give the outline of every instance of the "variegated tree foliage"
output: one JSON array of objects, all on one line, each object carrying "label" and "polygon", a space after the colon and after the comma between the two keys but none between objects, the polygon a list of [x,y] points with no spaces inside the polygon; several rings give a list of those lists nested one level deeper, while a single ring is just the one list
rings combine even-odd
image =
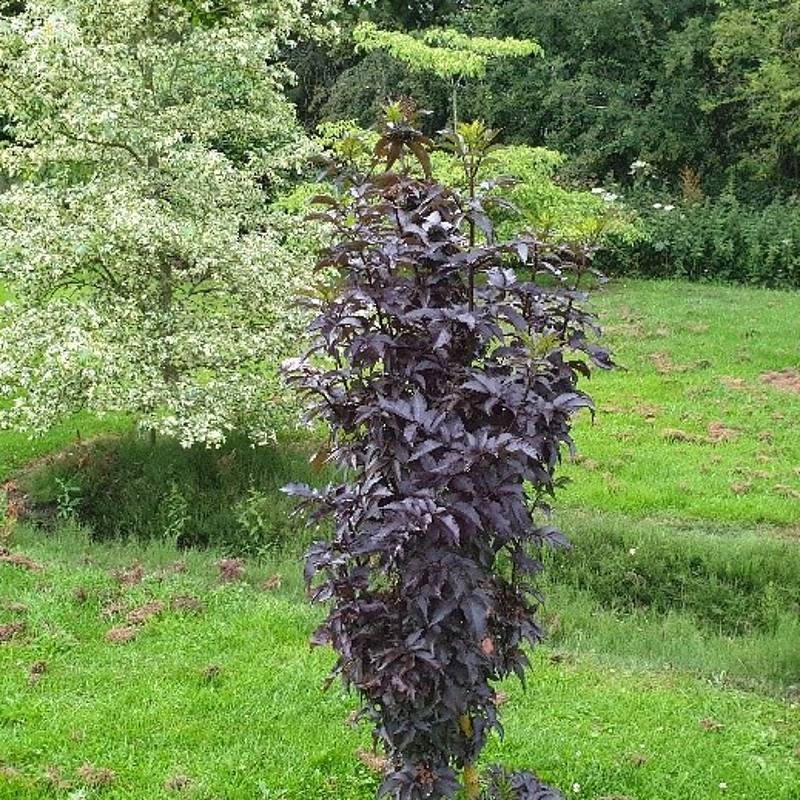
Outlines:
[{"label": "variegated tree foliage", "polygon": [[[3,424],[39,433],[76,409],[132,413],[144,427],[178,439],[183,444],[219,444],[232,429],[243,430],[259,441],[270,436],[282,397],[275,367],[285,355],[300,320],[292,299],[306,276],[306,262],[289,248],[280,217],[269,212],[263,189],[272,190],[303,163],[311,150],[281,89],[291,77],[279,61],[279,49],[316,25],[299,0],[29,0],[24,14],[0,19],[0,104],[12,121],[13,144],[0,151],[0,167],[10,187],[0,195],[0,279],[12,293],[0,320],[0,390]],[[315,16],[327,10],[327,3],[314,3]]]}]

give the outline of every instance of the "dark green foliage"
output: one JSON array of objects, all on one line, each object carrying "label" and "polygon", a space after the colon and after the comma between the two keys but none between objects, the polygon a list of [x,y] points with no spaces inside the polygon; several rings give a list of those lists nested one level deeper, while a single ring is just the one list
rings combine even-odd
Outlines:
[{"label": "dark green foliage", "polygon": [[258,554],[283,549],[288,543],[301,546],[309,538],[290,517],[292,504],[278,489],[287,479],[302,473],[312,478],[307,446],[297,442],[284,442],[276,446],[253,448],[246,440],[235,438],[218,450],[195,447],[187,450],[165,439],[153,445],[145,439],[130,435],[122,437],[109,437],[77,445],[26,472],[21,479],[22,487],[32,494],[35,518],[46,520],[71,516],[90,528],[95,538],[165,539],[181,546],[212,546],[232,554]]},{"label": "dark green foliage", "polygon": [[[493,127],[502,128],[507,142],[548,145],[574,156],[578,174],[602,176],[609,172],[625,178],[630,163],[641,155],[655,161],[671,176],[685,163],[717,165],[717,149],[724,143],[716,137],[714,126],[723,112],[716,110],[712,119],[701,110],[706,86],[716,76],[710,57],[712,12],[702,0],[666,3],[647,0],[587,0],[566,4],[557,0],[500,2],[488,0],[458,11],[447,20],[447,24],[478,35],[537,39],[542,44],[546,58],[502,61],[490,66],[486,80],[465,86],[461,94],[462,118],[482,118]],[[331,119],[358,116],[362,107],[350,105],[350,99],[365,94],[375,72],[355,70],[351,61],[333,84],[321,89],[327,96],[322,113]],[[445,83],[432,78],[426,82],[427,92],[436,94],[446,91]],[[401,92],[410,89],[403,77],[397,86]],[[427,107],[443,111],[443,105],[425,103]]]},{"label": "dark green foliage", "polygon": [[412,97],[423,108],[436,110],[425,125],[432,131],[445,126],[448,120],[449,96],[445,82],[426,74],[415,74],[410,72],[400,63],[384,52],[376,51],[368,54],[344,71],[334,83],[319,110],[319,116],[324,119],[352,118],[365,126],[370,126],[380,117],[381,109],[389,99],[401,96]]},{"label": "dark green foliage", "polygon": [[[7,17],[14,16],[21,13],[24,9],[24,3],[19,0],[0,0],[0,17],[7,16]],[[10,130],[10,120],[0,112],[0,143],[13,140]],[[0,192],[5,188],[8,178],[3,172],[0,172]]]},{"label": "dark green foliage", "polygon": [[14,16],[21,13],[24,10],[25,6],[24,0],[0,0],[0,16]]},{"label": "dark green foliage", "polygon": [[[490,65],[485,79],[464,85],[459,98],[461,118],[482,118],[490,127],[502,129],[504,142],[548,146],[570,155],[570,171],[580,179],[629,181],[629,165],[640,157],[655,165],[659,183],[677,185],[679,171],[687,165],[699,171],[709,194],[731,191],[742,199],[758,203],[795,190],[800,167],[800,136],[795,114],[799,4],[749,0],[720,4],[697,0],[519,0],[479,0],[448,12],[447,4],[436,4],[438,17],[415,15],[413,5],[386,3],[371,11],[362,9],[354,16],[370,18],[384,27],[410,30],[442,24],[476,35],[537,39],[544,48],[545,58],[500,61]],[[385,58],[355,56],[344,43],[338,54],[325,54],[325,65],[297,62],[305,97],[310,99],[307,120],[355,118],[371,124],[377,104],[389,95],[410,94],[435,111],[430,125],[441,127],[447,122],[445,82],[432,77],[421,82]]]},{"label": "dark green foliage", "polygon": [[697,280],[740,282],[772,287],[800,287],[800,203],[793,201],[784,203],[774,202],[762,209],[749,207],[729,197],[719,200],[681,206],[671,211],[651,209],[644,213],[641,222],[645,235],[641,239],[615,242],[608,269],[622,273],[661,278],[676,277]]},{"label": "dark green foliage", "polygon": [[800,175],[800,124],[798,120],[800,52],[800,1],[776,2],[772,0],[739,0],[726,4],[714,23],[712,57],[721,77],[720,88],[711,97],[711,107],[715,109],[726,107],[735,111],[731,121],[731,132],[742,143],[736,158],[740,180],[756,181],[768,186],[781,182],[795,188]]},{"label": "dark green foliage", "polygon": [[718,153],[714,148],[714,121],[700,110],[708,84],[713,75],[709,52],[711,44],[710,23],[714,15],[705,1],[655,2],[651,0],[580,0],[576,2],[487,2],[497,12],[491,18],[477,11],[465,21],[479,29],[487,18],[498,33],[537,37],[547,54],[542,63],[506,64],[491,70],[482,92],[476,93],[473,108],[468,95],[465,100],[466,113],[482,116],[495,126],[501,127],[517,141],[542,143],[570,154],[579,175],[603,177],[609,172],[624,180],[631,162],[641,156],[657,164],[667,175],[674,176],[683,163],[717,165]]},{"label": "dark green foliage", "polygon": [[[472,4],[467,0],[376,0],[369,10],[369,18],[383,26],[408,30],[436,25],[447,19],[449,15],[459,13],[468,8]],[[353,14],[360,14],[356,9]]]},{"label": "dark green foliage", "polygon": [[346,119],[354,119],[364,126],[372,125],[379,117],[382,106],[391,98],[402,96],[414,97],[424,108],[436,110],[430,121],[430,132],[444,126],[448,119],[448,88],[445,83],[427,75],[414,75],[386,54],[380,51],[355,55],[350,34],[358,21],[369,20],[386,29],[411,30],[443,24],[451,14],[458,12],[468,5],[460,0],[431,1],[427,0],[379,0],[368,8],[347,6],[342,11],[342,40],[333,47],[310,42],[303,43],[285,53],[288,64],[297,77],[297,85],[288,93],[297,106],[299,116],[312,131],[319,121]]},{"label": "dark green foliage", "polygon": [[739,538],[732,532],[713,535],[651,529],[641,526],[632,529],[618,518],[599,518],[594,524],[573,529],[571,536],[573,548],[569,553],[550,552],[546,561],[546,580],[553,585],[569,586],[587,593],[603,607],[625,613],[646,608],[657,613],[682,612],[691,614],[702,626],[731,635],[773,632],[783,616],[800,613],[800,553],[795,543],[768,536]]}]

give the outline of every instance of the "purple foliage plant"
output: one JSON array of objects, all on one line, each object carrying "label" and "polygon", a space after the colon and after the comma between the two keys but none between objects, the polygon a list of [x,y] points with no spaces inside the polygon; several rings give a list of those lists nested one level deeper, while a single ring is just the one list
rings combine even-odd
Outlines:
[{"label": "purple foliage plant", "polygon": [[343,482],[320,490],[294,484],[285,490],[299,497],[314,524],[331,517],[333,536],[310,547],[305,572],[313,599],[329,605],[329,615],[313,637],[314,644],[332,646],[338,655],[333,675],[357,690],[388,764],[379,794],[398,800],[433,798],[558,798],[531,774],[491,771],[484,788],[475,764],[491,730],[503,734],[494,684],[513,673],[524,681],[529,648],[543,639],[537,612],[543,600],[537,586],[542,546],[566,547],[566,538],[547,522],[562,449],[574,447],[569,433],[574,414],[593,405],[577,383],[594,366],[611,367],[609,353],[592,342],[598,333],[594,318],[584,310],[584,286],[593,272],[589,254],[528,236],[496,244],[487,212],[473,183],[466,198],[430,177],[429,142],[406,117],[397,114],[384,125],[375,154],[383,168],[341,179],[339,196],[316,198],[327,207],[319,216],[333,228],[333,242],[320,254],[318,269],[337,276],[327,299],[317,300],[310,353],[287,367],[289,379],[307,399],[311,415],[327,423],[332,437],[323,457],[343,468]]}]

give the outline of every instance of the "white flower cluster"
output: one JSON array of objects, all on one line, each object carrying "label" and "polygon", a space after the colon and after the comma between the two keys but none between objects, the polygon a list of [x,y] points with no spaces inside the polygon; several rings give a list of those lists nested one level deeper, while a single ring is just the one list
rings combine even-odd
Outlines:
[{"label": "white flower cluster", "polygon": [[648,162],[642,159],[637,159],[630,164],[629,173],[632,176],[642,175],[646,176],[652,174],[652,165]]},{"label": "white flower cluster", "polygon": [[309,280],[309,256],[296,253],[284,216],[269,213],[260,186],[278,187],[313,152],[281,90],[290,75],[276,60],[280,47],[317,21],[303,16],[301,0],[238,2],[224,18],[214,18],[216,4],[207,4],[208,19],[202,19],[202,4],[177,4],[168,0],[29,0],[22,15],[0,18],[0,103],[12,119],[17,144],[0,149],[0,174],[7,174],[11,187],[0,195],[0,281],[11,291],[12,301],[0,308],[0,397],[5,398],[0,424],[41,433],[74,409],[133,412],[144,426],[174,437],[184,444],[218,445],[233,428],[267,440],[287,403],[276,365],[294,351],[304,320],[294,299]]},{"label": "white flower cluster", "polygon": [[591,189],[591,194],[596,195],[601,197],[604,202],[609,203],[613,203],[621,197],[619,195],[606,189],[602,187],[595,187]]},{"label": "white flower cluster", "polygon": [[668,212],[675,210],[676,206],[672,204],[664,204],[657,202],[652,205],[652,209],[658,210],[662,210]]}]

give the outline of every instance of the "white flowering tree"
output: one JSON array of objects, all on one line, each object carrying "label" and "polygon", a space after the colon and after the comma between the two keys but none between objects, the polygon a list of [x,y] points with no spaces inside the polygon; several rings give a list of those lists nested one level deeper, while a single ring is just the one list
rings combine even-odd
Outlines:
[{"label": "white flowering tree", "polygon": [[297,0],[29,0],[24,13],[0,19],[0,111],[10,118],[14,142],[0,149],[0,169],[8,188],[0,194],[0,279],[11,294],[0,319],[0,424],[39,433],[75,410],[132,413],[143,427],[176,438],[183,444],[217,445],[235,428],[259,440],[269,436],[283,401],[276,366],[291,348],[301,320],[294,306],[295,290],[307,277],[305,262],[289,249],[278,217],[268,211],[263,188],[274,188],[309,156],[310,146],[281,90],[289,77],[278,55],[297,32],[314,24]]}]

